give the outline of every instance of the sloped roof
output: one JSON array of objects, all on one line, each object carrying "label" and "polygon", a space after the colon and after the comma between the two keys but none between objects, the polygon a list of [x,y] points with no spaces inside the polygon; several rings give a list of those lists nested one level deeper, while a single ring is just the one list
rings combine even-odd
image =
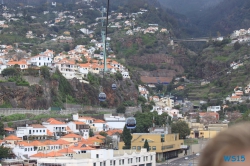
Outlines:
[{"label": "sloped roof", "polygon": [[60,125],[61,124],[65,125],[65,122],[62,122],[57,120],[53,118],[51,118],[47,120],[48,123],[54,125],[55,124],[56,125]]},{"label": "sloped roof", "polygon": [[82,138],[82,136],[72,133],[70,134],[68,134],[62,137],[63,138]]},{"label": "sloped roof", "polygon": [[5,136],[4,140],[22,140],[22,139],[14,135],[10,135],[6,137]]}]

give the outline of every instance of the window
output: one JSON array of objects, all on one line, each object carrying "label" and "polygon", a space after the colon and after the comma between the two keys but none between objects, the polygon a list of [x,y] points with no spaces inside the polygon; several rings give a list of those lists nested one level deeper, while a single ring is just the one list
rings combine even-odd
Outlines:
[{"label": "window", "polygon": [[102,166],[102,162],[100,162],[100,166]]},{"label": "window", "polygon": [[130,163],[130,159],[128,159],[128,165]]},{"label": "window", "polygon": [[132,149],[136,150],[136,146],[132,146]]},{"label": "window", "polygon": [[42,130],[39,131],[42,132]]},{"label": "window", "polygon": [[119,165],[121,165],[121,160],[119,160]]},{"label": "window", "polygon": [[45,130],[42,131],[45,132]]},{"label": "window", "polygon": [[137,150],[141,150],[141,146],[137,146]]},{"label": "window", "polygon": [[113,165],[115,166],[116,162],[115,159],[113,163],[115,163]]},{"label": "window", "polygon": [[152,162],[153,159],[153,156],[150,156]]},{"label": "window", "polygon": [[114,164],[113,163],[112,159],[110,162],[110,165]]},{"label": "window", "polygon": [[156,146],[154,146],[153,145],[152,150],[156,150]]},{"label": "window", "polygon": [[124,159],[122,159],[122,165],[124,165]]},{"label": "window", "polygon": [[149,146],[149,152],[151,150],[151,146]]},{"label": "window", "polygon": [[96,154],[96,158],[99,158],[99,154]]},{"label": "window", "polygon": [[96,166],[96,163],[93,163],[93,166]]}]

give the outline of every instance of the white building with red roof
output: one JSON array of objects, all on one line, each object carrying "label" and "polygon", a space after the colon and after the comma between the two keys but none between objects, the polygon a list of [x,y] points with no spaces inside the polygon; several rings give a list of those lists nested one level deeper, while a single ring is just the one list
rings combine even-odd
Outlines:
[{"label": "white building with red roof", "polygon": [[9,60],[11,61],[7,62],[6,66],[7,64],[7,67],[12,67],[16,65],[19,65],[20,69],[28,69],[28,64],[26,60],[24,59],[22,59],[18,61]]},{"label": "white building with red roof", "polygon": [[94,119],[93,123],[92,124],[95,128],[96,130],[93,132],[106,131],[107,129],[107,125],[105,121],[98,119]]},{"label": "white building with red roof", "polygon": [[29,62],[29,64],[40,67],[43,66],[47,66],[51,67],[53,62],[54,52],[50,50],[45,50],[47,51],[43,52],[38,55],[31,57],[28,62]]},{"label": "white building with red roof", "polygon": [[67,125],[71,130],[74,134],[75,133],[82,135],[82,136],[84,139],[88,139],[89,137],[89,128],[91,127],[84,122],[78,121],[70,121],[72,122],[68,122]]},{"label": "white building with red roof", "polygon": [[58,139],[59,137],[59,135],[63,135],[67,133],[67,124],[64,122],[59,121],[53,118],[48,119],[46,122],[42,122],[42,125],[47,128],[50,132],[54,133],[54,134]]},{"label": "white building with red roof", "polygon": [[55,63],[55,67],[58,68],[58,69],[66,79],[74,79],[72,78],[76,77],[76,71],[78,71],[78,66],[75,61],[75,60],[64,59],[60,61]]},{"label": "white building with red roof", "polygon": [[23,139],[24,140],[28,140],[30,136],[35,137],[38,139],[47,139],[47,128],[40,124],[32,124],[30,125],[26,124],[26,127],[17,127],[16,133],[17,137],[19,137]]}]

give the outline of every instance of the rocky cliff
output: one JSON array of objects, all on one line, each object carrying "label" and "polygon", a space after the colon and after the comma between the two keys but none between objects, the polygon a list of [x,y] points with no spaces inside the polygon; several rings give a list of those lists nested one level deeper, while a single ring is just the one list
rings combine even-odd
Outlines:
[{"label": "rocky cliff", "polygon": [[[40,84],[35,84],[28,87],[16,86],[15,83],[0,83],[0,106],[6,107],[6,106],[15,108],[36,109],[47,109],[54,106],[55,102],[54,102],[56,97],[58,101],[63,103],[67,100],[61,96],[59,87],[60,81],[55,80],[47,81],[41,78]],[[105,79],[102,81],[103,91],[107,94],[107,99],[104,103],[100,103],[98,99],[99,90],[100,89],[90,84],[81,83],[76,79],[69,80],[69,82],[73,87],[72,96],[75,100],[77,104],[100,106],[100,104],[105,107],[111,108],[117,106],[125,101],[131,100],[136,101],[138,96],[138,92],[133,82],[130,80],[115,81],[117,85],[117,89],[113,90],[111,86],[114,81]]]}]

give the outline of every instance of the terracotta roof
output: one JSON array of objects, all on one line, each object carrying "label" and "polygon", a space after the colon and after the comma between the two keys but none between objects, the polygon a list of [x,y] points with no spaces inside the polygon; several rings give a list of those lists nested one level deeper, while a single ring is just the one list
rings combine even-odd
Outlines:
[{"label": "terracotta roof", "polygon": [[83,64],[78,64],[78,66],[86,68],[86,67],[90,67],[91,64],[90,63],[87,63]]},{"label": "terracotta roof", "polygon": [[107,123],[105,121],[98,119],[96,119],[96,121],[95,119],[93,123]]},{"label": "terracotta roof", "polygon": [[11,128],[4,128],[5,131],[15,131],[15,129]]},{"label": "terracotta roof", "polygon": [[53,152],[47,153],[47,157],[57,157],[64,156],[64,155],[56,151],[51,151]]},{"label": "terracotta roof", "polygon": [[71,144],[71,143],[62,139],[57,139],[59,140],[55,141],[56,144],[61,145],[67,145]]},{"label": "terracotta roof", "polygon": [[94,120],[94,118],[90,117],[79,117],[79,119]]},{"label": "terracotta roof", "polygon": [[21,142],[16,143],[21,146],[34,146],[28,142],[23,141]]},{"label": "terracotta roof", "polygon": [[32,125],[28,125],[34,128],[47,128],[43,126],[44,125],[38,124],[30,124]]},{"label": "terracotta roof", "polygon": [[66,130],[70,133],[73,132],[68,126],[67,126]]},{"label": "terracotta roof", "polygon": [[32,155],[29,157],[34,157],[43,158],[47,157],[45,153],[39,152],[39,153]]},{"label": "terracotta roof", "polygon": [[82,138],[82,136],[72,133],[70,134],[68,134],[60,138]]},{"label": "terracotta roof", "polygon": [[107,138],[103,136],[98,134],[98,135],[93,136],[98,139],[103,139]]},{"label": "terracotta roof", "polygon": [[6,64],[9,65],[16,65],[14,64],[21,65],[27,65],[27,64],[26,60],[22,60],[18,61],[10,61]]},{"label": "terracotta roof", "polygon": [[87,145],[84,143],[79,143],[78,141],[78,143],[69,147],[69,149],[76,150],[93,150],[96,149],[89,146],[85,146]]},{"label": "terracotta roof", "polygon": [[10,135],[6,137],[5,136],[4,140],[22,140],[22,139],[14,135]]},{"label": "terracotta roof", "polygon": [[110,136],[116,133],[120,133],[120,135],[123,131],[118,129],[114,129],[112,130],[108,130],[106,133]]},{"label": "terracotta roof", "polygon": [[59,149],[58,153],[73,153],[75,152],[71,149],[73,148],[65,148],[60,150]]},{"label": "terracotta roof", "polygon": [[36,146],[40,146],[45,145],[41,142],[36,140],[37,141],[34,141],[30,142],[30,145]]},{"label": "terracotta roof", "polygon": [[62,122],[57,120],[53,118],[51,118],[47,120],[48,123],[53,124],[58,124],[56,125],[61,124],[65,124],[65,122]]},{"label": "terracotta roof", "polygon": [[239,96],[231,96],[231,98],[242,98]]},{"label": "terracotta roof", "polygon": [[49,136],[53,136],[54,135],[53,132],[52,132],[47,129],[47,135]]},{"label": "terracotta roof", "polygon": [[74,121],[74,123],[80,125],[84,125],[86,123],[78,121]]}]

